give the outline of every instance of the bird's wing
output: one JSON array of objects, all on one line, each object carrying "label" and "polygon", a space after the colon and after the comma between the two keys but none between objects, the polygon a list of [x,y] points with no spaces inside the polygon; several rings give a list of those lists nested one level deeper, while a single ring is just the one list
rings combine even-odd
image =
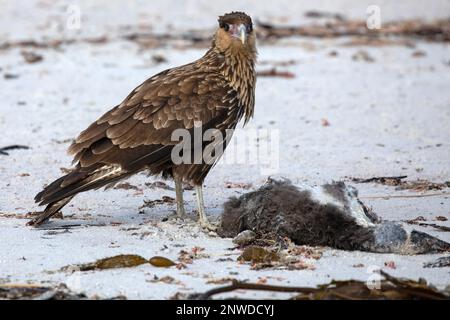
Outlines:
[{"label": "bird's wing", "polygon": [[[87,167],[101,163],[122,165],[124,167],[144,157],[148,163],[160,160],[178,142],[171,139],[172,133],[175,129],[191,129],[194,125],[194,121],[200,121],[204,124],[213,123],[213,127],[219,127],[236,120],[239,109],[236,91],[230,88],[221,74],[213,72],[206,72],[193,64],[164,71],[147,80],[135,89],[122,103],[105,114],[81,133],[69,149],[69,153],[73,154],[80,167]],[[154,154],[154,159],[148,156]]]},{"label": "bird's wing", "polygon": [[69,173],[53,182],[35,197],[36,202],[50,205],[40,218],[39,223],[43,221],[60,209],[66,202],[59,204],[61,200],[75,195],[86,190],[95,189],[112,184],[142,169],[147,169],[156,174],[172,167],[171,154],[172,149],[179,141],[172,141],[172,132],[177,129],[192,129],[195,121],[201,121],[205,128],[216,128],[222,131],[235,126],[242,113],[237,92],[230,87],[221,74],[200,68],[195,63],[162,72],[149,79],[136,88],[122,103],[105,114],[83,131],[69,148],[69,153],[73,154],[76,167]]}]

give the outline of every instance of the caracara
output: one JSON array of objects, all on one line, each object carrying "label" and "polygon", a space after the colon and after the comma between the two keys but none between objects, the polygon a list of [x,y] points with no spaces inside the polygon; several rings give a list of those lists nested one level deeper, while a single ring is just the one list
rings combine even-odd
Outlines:
[{"label": "caracara", "polygon": [[[103,187],[108,187],[139,172],[146,170],[151,174],[173,179],[175,183],[177,206],[177,216],[181,217],[185,215],[183,200],[183,183],[194,184],[198,203],[199,221],[202,227],[213,228],[205,215],[202,191],[203,181],[220,156],[212,151],[213,161],[173,161],[172,150],[181,144],[183,156],[191,150],[193,155],[206,148],[207,142],[196,144],[191,140],[174,140],[172,133],[179,128],[191,133],[201,126],[201,132],[213,129],[224,135],[234,128],[243,116],[245,124],[253,116],[255,99],[255,86],[256,40],[251,18],[243,12],[233,12],[219,17],[219,26],[213,38],[211,47],[202,58],[186,65],[166,70],[148,79],[131,92],[124,101],[103,115],[80,134],[69,148],[69,153],[74,156],[75,166],[71,172],[48,185],[34,199],[41,205],[47,205],[44,211],[27,224],[36,226],[46,221],[60,210],[78,193]],[[228,139],[216,139],[214,134],[215,147],[219,142],[224,151]]]}]

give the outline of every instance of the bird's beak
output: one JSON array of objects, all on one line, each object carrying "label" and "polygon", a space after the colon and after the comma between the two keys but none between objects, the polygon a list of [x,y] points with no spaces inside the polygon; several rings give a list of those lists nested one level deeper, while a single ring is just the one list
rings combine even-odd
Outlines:
[{"label": "bird's beak", "polygon": [[247,38],[247,34],[246,27],[244,24],[238,24],[230,26],[232,27],[231,32],[230,32],[233,37],[238,39],[243,43],[241,44],[245,44]]},{"label": "bird's beak", "polygon": [[239,26],[238,32],[239,30],[239,39],[241,40],[242,44],[245,44],[247,36],[246,29],[245,25],[241,24]]}]

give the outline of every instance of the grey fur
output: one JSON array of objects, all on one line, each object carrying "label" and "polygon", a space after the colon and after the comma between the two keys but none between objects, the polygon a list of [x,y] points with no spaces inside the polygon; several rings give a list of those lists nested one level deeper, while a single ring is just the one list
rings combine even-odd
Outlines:
[{"label": "grey fur", "polygon": [[370,212],[357,197],[357,190],[352,187],[347,187],[342,181],[322,186],[320,192],[330,201],[318,199],[316,189],[310,188],[299,189],[287,180],[279,181],[271,180],[258,190],[243,195],[238,198],[234,197],[225,203],[221,225],[218,232],[222,237],[233,237],[245,230],[251,230],[257,233],[271,236],[275,238],[288,237],[296,243],[301,245],[326,246],[347,250],[358,250],[385,253],[415,254],[450,250],[450,244],[426,234],[414,231],[409,234],[401,225],[387,221],[379,223],[379,219],[374,213]]}]

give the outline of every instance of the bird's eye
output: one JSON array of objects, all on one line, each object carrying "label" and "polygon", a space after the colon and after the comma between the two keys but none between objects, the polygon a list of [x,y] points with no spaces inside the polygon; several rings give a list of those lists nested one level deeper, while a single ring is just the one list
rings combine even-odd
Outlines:
[{"label": "bird's eye", "polygon": [[253,31],[253,28],[251,24],[250,25],[246,25],[246,32],[249,33]]},{"label": "bird's eye", "polygon": [[229,31],[230,27],[230,25],[226,23],[223,24],[223,28],[225,31]]}]

